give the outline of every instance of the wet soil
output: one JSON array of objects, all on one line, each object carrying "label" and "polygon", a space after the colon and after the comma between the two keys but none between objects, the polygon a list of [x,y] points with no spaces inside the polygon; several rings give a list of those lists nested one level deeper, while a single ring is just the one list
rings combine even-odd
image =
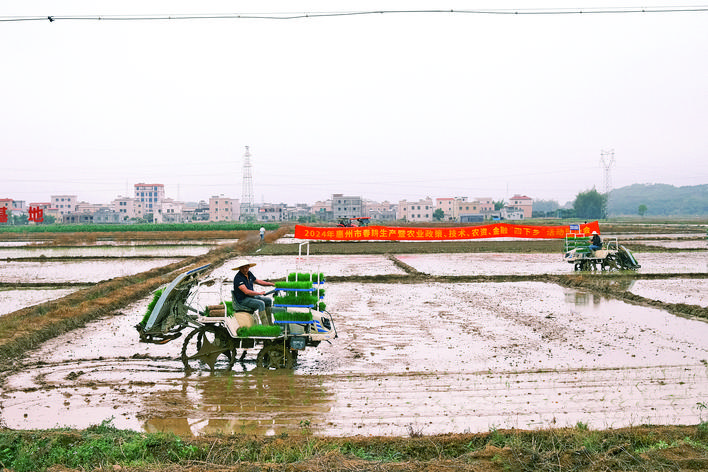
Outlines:
[{"label": "wet soil", "polygon": [[[251,253],[259,276],[275,278],[304,265],[328,274],[326,299],[341,334],[336,341],[303,352],[294,371],[262,372],[255,368],[252,352],[230,372],[194,372],[186,376],[178,359],[180,341],[161,346],[140,344],[133,326],[142,315],[151,297],[144,295],[45,342],[28,345],[4,372],[2,387],[2,421],[11,428],[30,429],[64,426],[83,428],[111,417],[117,426],[147,431],[169,431],[197,438],[218,434],[251,434],[264,438],[297,433],[305,424],[318,438],[359,437],[361,441],[404,441],[413,431],[434,439],[447,434],[455,437],[502,428],[529,429],[589,424],[593,430],[647,424],[667,426],[702,422],[700,405],[708,391],[708,323],[708,310],[701,294],[708,271],[661,271],[631,274],[576,274],[558,258],[534,260],[537,255],[558,253],[557,242],[542,242],[530,251],[527,242],[506,241],[496,245],[409,243],[311,244],[311,258],[296,258],[286,243],[231,250],[235,253]],[[375,466],[377,470],[498,470],[500,450],[488,450],[489,454],[452,460],[394,462]],[[371,463],[339,455],[290,466],[266,465],[273,470],[371,470]],[[232,276],[227,255],[211,276],[222,282]],[[205,464],[166,467],[159,470],[216,470]],[[684,450],[670,453],[703,460],[705,452]],[[257,470],[265,465],[246,464],[218,470]],[[490,259],[469,258],[477,252],[488,253]],[[549,267],[541,272],[523,269],[529,267]],[[479,270],[485,263],[500,270]]]}]

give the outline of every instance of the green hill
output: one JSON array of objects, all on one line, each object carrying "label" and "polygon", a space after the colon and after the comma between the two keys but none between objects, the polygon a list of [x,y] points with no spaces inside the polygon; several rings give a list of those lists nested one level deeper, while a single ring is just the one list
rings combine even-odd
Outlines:
[{"label": "green hill", "polygon": [[640,205],[646,206],[646,212],[644,216],[703,216],[708,215],[708,184],[693,186],[687,186],[677,187],[665,184],[635,184],[610,191],[608,205],[608,212],[609,216],[637,215]]}]

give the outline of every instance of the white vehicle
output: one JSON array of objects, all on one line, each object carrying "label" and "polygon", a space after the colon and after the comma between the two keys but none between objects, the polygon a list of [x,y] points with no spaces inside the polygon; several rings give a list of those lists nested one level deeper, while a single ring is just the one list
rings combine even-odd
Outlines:
[{"label": "white vehicle", "polygon": [[606,270],[636,270],[641,267],[637,262],[632,253],[623,246],[618,244],[617,238],[609,238],[603,242],[603,248],[596,250],[590,249],[590,237],[580,234],[574,233],[570,233],[565,236],[564,255],[564,260],[569,263],[574,264],[574,271]]},{"label": "white vehicle", "polygon": [[[164,344],[180,337],[183,331],[188,331],[182,346],[181,359],[187,371],[208,367],[211,371],[220,368],[231,369],[237,360],[243,361],[248,349],[260,348],[256,361],[259,367],[270,369],[292,368],[299,352],[309,346],[313,347],[337,337],[332,317],[324,308],[324,303],[320,301],[324,294],[322,274],[290,274],[300,279],[293,282],[276,282],[274,302],[272,325],[258,325],[260,319],[257,313],[231,310],[231,293],[227,299],[217,292],[219,303],[206,304],[201,301],[210,298],[202,296],[204,291],[214,296],[213,288],[218,282],[213,279],[204,279],[211,265],[206,265],[181,274],[160,292],[156,292],[155,297],[144,318],[136,327],[139,333],[141,342]],[[237,355],[240,348],[241,356]]]}]

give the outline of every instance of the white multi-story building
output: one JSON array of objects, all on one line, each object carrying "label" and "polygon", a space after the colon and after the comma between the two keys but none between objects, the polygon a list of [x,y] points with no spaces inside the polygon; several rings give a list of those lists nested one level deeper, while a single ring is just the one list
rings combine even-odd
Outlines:
[{"label": "white multi-story building", "polygon": [[364,211],[362,199],[360,196],[346,196],[342,194],[332,194],[331,206],[334,220],[341,218],[355,218],[365,216],[363,212]]},{"label": "white multi-story building", "polygon": [[445,198],[436,198],[436,209],[442,209],[445,215],[443,219],[446,221],[471,221],[481,218],[488,218],[491,213],[494,209],[494,204],[491,198],[485,197],[469,200],[468,197],[447,197]]},{"label": "white multi-story building", "polygon": [[373,220],[378,221],[392,221],[396,220],[396,212],[397,208],[396,205],[387,201],[379,202],[368,200],[366,200],[364,205],[365,209],[364,214]]},{"label": "white multi-story building", "polygon": [[257,221],[262,222],[271,222],[282,221],[286,219],[288,214],[287,209],[287,205],[283,203],[278,204],[262,204],[258,206],[257,214]]},{"label": "white multi-story building", "polygon": [[161,202],[165,197],[165,190],[163,184],[151,184],[139,183],[134,185],[134,191],[136,200],[140,201],[142,204],[144,214],[155,213],[160,207]]},{"label": "white multi-story building", "polygon": [[488,197],[476,197],[475,200],[479,205],[479,207],[480,211],[484,213],[487,212],[493,212],[494,210],[494,203],[492,198]]},{"label": "white multi-story building", "polygon": [[433,212],[435,211],[435,207],[431,198],[427,197],[428,198],[420,200],[417,202],[409,202],[405,200],[400,201],[398,207],[397,219],[412,222],[429,222],[433,221]]},{"label": "white multi-story building", "polygon": [[78,202],[75,206],[75,213],[93,213],[98,210],[107,206],[108,205],[97,204],[86,202]]},{"label": "white multi-story building", "polygon": [[455,218],[455,198],[445,197],[443,198],[436,198],[436,209],[442,210],[444,214],[443,221],[453,221]]},{"label": "white multi-story building", "polygon": [[76,195],[53,195],[49,197],[53,208],[57,209],[57,214],[61,217],[66,214],[71,213],[76,211],[76,207],[78,200]]},{"label": "white multi-story building", "polygon": [[135,218],[142,218],[144,213],[142,203],[140,200],[134,198],[120,196],[111,202],[111,206],[114,211],[120,214],[120,221],[125,222]]},{"label": "white multi-story building", "polygon": [[228,198],[223,196],[212,196],[209,200],[209,222],[237,221],[239,220],[241,207],[239,199]]},{"label": "white multi-story building", "polygon": [[504,207],[501,214],[502,218],[509,219],[524,219],[531,218],[532,212],[533,200],[529,197],[521,195],[515,194]]},{"label": "white multi-story building", "polygon": [[169,198],[166,198],[161,201],[160,206],[154,214],[156,223],[178,223],[183,222],[182,213],[184,207],[184,203],[175,201]]},{"label": "white multi-story building", "polygon": [[320,221],[329,221],[333,219],[332,213],[332,209],[331,200],[327,200],[323,201],[316,201],[314,205],[312,205],[311,210],[312,214]]},{"label": "white multi-story building", "polygon": [[283,219],[287,221],[299,221],[302,219],[309,219],[312,215],[312,210],[310,206],[306,204],[302,203],[298,203],[293,206],[287,206],[283,215]]}]

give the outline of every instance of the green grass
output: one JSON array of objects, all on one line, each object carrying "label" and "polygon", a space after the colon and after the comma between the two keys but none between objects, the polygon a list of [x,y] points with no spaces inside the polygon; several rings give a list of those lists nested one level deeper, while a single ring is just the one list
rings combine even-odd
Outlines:
[{"label": "green grass", "polygon": [[84,430],[16,431],[4,430],[0,432],[0,466],[17,472],[46,470],[50,467],[59,464],[72,469],[91,470],[98,468],[108,468],[114,464],[122,464],[132,466],[189,460],[204,456],[204,451],[199,446],[191,444],[172,434],[147,434],[117,429],[111,425],[111,420],[106,420],[100,425],[90,427]]},{"label": "green grass", "polygon": [[673,448],[681,455],[692,454],[692,468],[703,470],[708,461],[708,435],[702,433],[697,426],[640,427],[615,430],[592,431],[583,422],[572,428],[537,430],[492,430],[488,433],[470,434],[417,435],[406,437],[320,437],[313,434],[314,425],[308,420],[300,420],[300,432],[283,433],[276,437],[258,437],[251,434],[238,434],[183,438],[172,434],[140,432],[116,429],[111,423],[112,419],[83,430],[60,429],[23,431],[0,429],[0,467],[18,472],[32,471],[43,472],[52,467],[67,468],[74,470],[113,470],[115,465],[135,470],[169,468],[171,464],[187,465],[202,463],[215,467],[253,464],[253,470],[267,468],[275,471],[288,470],[307,470],[310,463],[319,471],[326,471],[327,458],[334,457],[336,463],[347,460],[347,470],[373,470],[386,463],[400,463],[406,465],[406,470],[421,470],[440,461],[446,470],[464,469],[471,464],[488,464],[479,470],[491,470],[492,464],[500,470],[528,471],[593,470],[679,470],[672,466]]}]

